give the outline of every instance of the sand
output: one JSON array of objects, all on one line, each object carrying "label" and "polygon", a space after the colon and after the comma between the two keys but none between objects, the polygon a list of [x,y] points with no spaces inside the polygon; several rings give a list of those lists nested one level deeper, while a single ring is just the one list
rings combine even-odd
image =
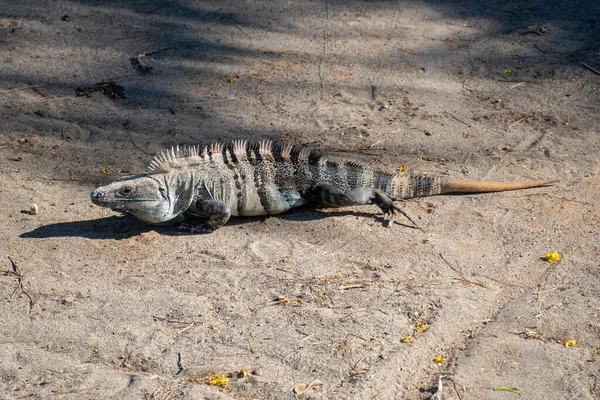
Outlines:
[{"label": "sand", "polygon": [[[65,1],[33,0],[3,3],[0,18],[0,204],[3,226],[0,242],[0,399],[409,399],[600,399],[600,212],[598,207],[600,180],[600,3],[593,1],[328,1]],[[203,144],[236,138],[282,140],[393,171],[398,168],[465,179],[508,181],[559,178],[553,187],[492,194],[431,197],[407,201],[402,206],[424,230],[413,229],[400,219],[389,229],[383,227],[376,206],[296,211],[269,218],[237,218],[210,235],[188,235],[168,227],[156,228],[91,204],[89,194],[94,187],[142,170],[160,150],[179,144]],[[559,262],[549,263],[543,255],[556,250]]]}]

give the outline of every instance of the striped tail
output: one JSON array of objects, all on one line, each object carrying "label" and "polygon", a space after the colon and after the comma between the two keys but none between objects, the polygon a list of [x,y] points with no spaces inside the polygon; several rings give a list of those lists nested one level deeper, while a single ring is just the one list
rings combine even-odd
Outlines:
[{"label": "striped tail", "polygon": [[392,197],[396,199],[402,199],[454,193],[481,193],[496,192],[516,190],[547,186],[557,182],[557,180],[542,180],[522,182],[499,182],[469,181],[437,177],[396,175],[393,179]]}]

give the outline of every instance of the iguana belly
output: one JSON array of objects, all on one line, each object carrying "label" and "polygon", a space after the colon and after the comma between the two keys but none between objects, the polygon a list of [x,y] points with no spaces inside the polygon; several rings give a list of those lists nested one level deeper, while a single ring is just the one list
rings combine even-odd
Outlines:
[{"label": "iguana belly", "polygon": [[283,213],[291,209],[304,205],[306,201],[298,191],[279,190],[266,193],[258,191],[254,196],[248,196],[244,198],[243,196],[236,196],[230,204],[232,216],[252,216],[273,215]]}]

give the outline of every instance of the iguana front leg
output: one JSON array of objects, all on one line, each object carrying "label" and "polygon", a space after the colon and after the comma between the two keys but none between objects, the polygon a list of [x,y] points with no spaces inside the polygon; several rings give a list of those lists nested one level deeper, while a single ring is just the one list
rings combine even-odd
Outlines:
[{"label": "iguana front leg", "polygon": [[331,207],[342,207],[358,205],[375,204],[380,207],[384,215],[384,225],[390,227],[396,211],[400,212],[416,227],[420,229],[410,216],[403,210],[394,204],[393,200],[385,193],[377,189],[371,188],[358,188],[345,192],[338,189],[329,184],[320,184],[314,187],[311,194],[314,200]]},{"label": "iguana front leg", "polygon": [[192,204],[186,213],[208,219],[205,223],[195,224],[188,219],[186,219],[180,226],[178,229],[194,233],[210,233],[226,224],[231,215],[231,210],[229,205],[221,201],[215,200],[203,200],[199,199]]}]

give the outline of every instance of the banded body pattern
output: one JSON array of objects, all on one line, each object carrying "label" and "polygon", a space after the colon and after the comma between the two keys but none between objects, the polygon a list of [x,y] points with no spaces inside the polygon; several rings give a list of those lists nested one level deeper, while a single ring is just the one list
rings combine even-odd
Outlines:
[{"label": "banded body pattern", "polygon": [[413,176],[400,173],[393,177],[393,185],[394,189],[391,195],[393,199],[403,199],[428,196],[439,194],[442,192],[441,187],[441,177],[434,177],[419,175],[415,175]]},{"label": "banded body pattern", "polygon": [[311,200],[310,190],[317,184],[328,184],[344,192],[357,188],[368,187],[379,189],[393,197],[399,197],[404,194],[395,189],[411,187],[397,180],[397,176],[370,168],[355,162],[342,160],[338,161],[330,160],[321,153],[286,144],[276,144],[269,140],[258,142],[249,142],[245,140],[236,140],[226,145],[218,143],[205,146],[190,146],[176,147],[157,156],[148,167],[149,174],[167,173],[179,170],[194,171],[197,196],[222,201],[230,205],[232,215],[247,216],[279,214]]}]

